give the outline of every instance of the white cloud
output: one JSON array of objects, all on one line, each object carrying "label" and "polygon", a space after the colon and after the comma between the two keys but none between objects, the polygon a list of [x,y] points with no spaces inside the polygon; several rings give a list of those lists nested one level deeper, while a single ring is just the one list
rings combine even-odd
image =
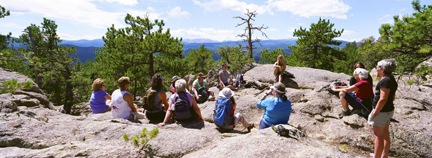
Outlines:
[{"label": "white cloud", "polygon": [[393,24],[394,23],[394,19],[389,19],[391,20],[383,21],[382,24]]},{"label": "white cloud", "polygon": [[134,5],[138,4],[138,1],[136,0],[105,0],[108,2],[112,2],[110,3],[115,2],[116,2],[121,5],[133,6]]},{"label": "white cloud", "polygon": [[384,16],[378,19],[380,20],[380,21],[387,18],[391,16],[392,15],[388,14]]},{"label": "white cloud", "polygon": [[173,18],[180,19],[189,17],[191,14],[189,12],[185,11],[181,11],[181,8],[180,7],[176,7],[174,8],[170,11],[168,13],[170,18]]},{"label": "white cloud", "polygon": [[161,14],[154,12],[149,12],[137,10],[128,10],[127,13],[128,13],[135,17],[138,16],[142,17],[140,18],[146,18],[144,17],[148,14],[150,20],[161,19],[160,16]]},{"label": "white cloud", "polygon": [[75,36],[65,33],[61,32],[57,32],[57,34],[61,39],[66,40],[77,40],[82,39]]},{"label": "white cloud", "polygon": [[398,11],[405,11],[406,9],[407,8],[403,8]]},{"label": "white cloud", "polygon": [[290,32],[294,32],[296,28],[291,28],[287,30]]},{"label": "white cloud", "polygon": [[337,37],[339,38],[335,38],[335,40],[341,40],[351,42],[356,41],[357,42],[363,39],[359,38],[361,39],[351,38],[347,38]]},{"label": "white cloud", "polygon": [[274,8],[278,11],[287,11],[299,16],[304,17],[318,16],[321,17],[332,17],[340,19],[348,19],[346,14],[351,7],[347,4],[346,4],[339,0],[306,0],[308,1],[302,0],[273,0],[268,2],[268,7]]},{"label": "white cloud", "polygon": [[342,36],[348,36],[357,35],[358,33],[354,31],[348,30],[344,30],[344,33],[343,31]]},{"label": "white cloud", "polygon": [[26,13],[24,12],[17,12],[11,11],[10,14],[13,15],[24,15]]},{"label": "white cloud", "polygon": [[189,39],[209,39],[219,41],[236,40],[240,40],[240,38],[236,37],[242,31],[230,30],[217,30],[213,28],[194,28],[192,29],[182,29],[172,30],[171,33],[174,37],[181,37]]},{"label": "white cloud", "polygon": [[150,7],[149,7],[146,9],[152,12],[156,11],[153,9],[155,8]]},{"label": "white cloud", "polygon": [[33,14],[39,14],[46,18],[53,19],[61,19],[69,21],[73,24],[84,24],[99,28],[105,28],[110,27],[113,23],[117,26],[121,26],[119,19],[124,18],[124,13],[110,12],[105,11],[98,9],[96,5],[87,0],[75,0],[71,1],[67,0],[60,0],[55,2],[48,0],[33,0],[29,1],[25,0],[16,0],[12,1],[6,0],[0,0],[0,3],[5,7],[9,9],[14,10],[29,12]]},{"label": "white cloud", "polygon": [[194,4],[202,7],[207,11],[211,12],[215,11],[230,10],[237,11],[242,13],[246,12],[246,9],[249,9],[250,12],[255,11],[259,14],[265,13],[267,12],[271,14],[273,14],[270,9],[266,6],[253,4],[252,3],[248,4],[245,2],[241,2],[237,0],[213,0],[206,2],[202,2],[199,0],[191,0],[195,3]]},{"label": "white cloud", "polygon": [[4,27],[11,28],[22,29],[23,30],[27,27],[25,26],[21,26],[15,23],[9,22],[2,22],[1,24],[0,22],[0,27]]}]

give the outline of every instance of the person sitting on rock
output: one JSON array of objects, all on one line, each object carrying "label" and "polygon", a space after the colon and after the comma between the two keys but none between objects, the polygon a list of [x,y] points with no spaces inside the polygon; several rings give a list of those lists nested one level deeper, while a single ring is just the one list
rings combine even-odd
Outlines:
[{"label": "person sitting on rock", "polygon": [[[332,90],[336,92],[340,92],[339,95],[343,110],[339,115],[340,118],[351,114],[351,112],[348,107],[348,104],[352,106],[354,111],[355,110],[360,110],[362,115],[365,117],[368,116],[372,108],[372,99],[374,96],[372,86],[367,80],[368,76],[368,71],[362,68],[358,68],[353,72],[354,76],[358,82],[357,83],[353,85],[348,87],[346,86],[340,86],[332,87]],[[351,93],[354,92],[355,90],[355,93]]]},{"label": "person sitting on rock", "polygon": [[164,82],[163,76],[161,74],[157,74],[152,77],[150,85],[151,85],[150,89],[146,91],[146,94],[147,98],[144,107],[146,110],[145,114],[148,119],[152,121],[161,122],[164,120],[166,113],[165,111],[168,109],[167,95],[166,94],[163,90]]},{"label": "person sitting on rock", "polygon": [[105,90],[104,80],[100,78],[98,78],[93,82],[92,87],[93,91],[89,103],[90,101],[90,105],[93,114],[99,113],[103,113],[111,110],[111,97]]},{"label": "person sitting on rock", "polygon": [[166,125],[166,124],[172,116],[174,113],[174,117],[176,121],[181,122],[187,122],[199,120],[203,120],[200,109],[197,104],[195,98],[188,93],[186,91],[187,84],[185,80],[183,79],[178,79],[180,80],[176,81],[175,88],[177,89],[177,93],[174,94],[171,101],[169,103],[165,118],[163,122],[158,124],[159,127]]},{"label": "person sitting on rock", "polygon": [[[249,133],[252,128],[254,128],[254,124],[250,124],[243,116],[242,114],[238,113],[235,116],[234,114],[236,107],[236,103],[234,97],[234,92],[229,88],[224,88],[223,90],[219,92],[219,97],[217,101],[216,100],[215,111],[213,119],[213,120],[217,126],[221,129],[226,130],[232,130],[235,126],[237,124],[240,122],[243,126],[245,129],[246,127]],[[231,117],[226,117],[226,115],[228,115]]]},{"label": "person sitting on rock", "polygon": [[222,67],[223,70],[219,72],[219,80],[220,82],[217,87],[221,90],[222,89],[226,87],[230,88],[234,88],[236,87],[235,83],[234,85],[229,83],[228,80],[229,78],[232,84],[233,83],[234,83],[230,72],[228,71],[227,70],[227,66],[225,62],[224,64],[223,62]]},{"label": "person sitting on rock", "polygon": [[[208,100],[214,100],[214,95],[212,91],[209,91],[209,86],[206,80],[205,81],[206,76],[201,72],[198,74],[198,78],[193,82],[192,94],[196,99],[198,103],[202,103],[206,101],[207,101],[207,96],[208,98]],[[209,95],[210,92],[210,97],[207,95]]]},{"label": "person sitting on rock", "polygon": [[[281,124],[287,124],[291,113],[292,111],[291,105],[291,101],[287,99],[286,95],[284,94],[286,93],[285,86],[284,84],[280,82],[276,82],[264,96],[258,101],[257,106],[259,108],[265,108],[265,110],[264,114],[260,123],[259,129],[263,129],[274,125]],[[268,97],[269,95],[274,97]]]},{"label": "person sitting on rock", "polygon": [[145,116],[142,112],[142,110],[138,110],[137,106],[133,104],[133,98],[132,94],[128,93],[127,90],[130,86],[130,81],[129,77],[121,77],[118,81],[118,82],[120,89],[115,90],[112,95],[112,110],[111,110],[113,117],[117,118],[121,118],[131,120],[143,119],[146,117]]},{"label": "person sitting on rock", "polygon": [[282,82],[282,73],[285,72],[286,68],[286,64],[284,58],[284,56],[283,55],[279,55],[276,62],[275,61],[274,68],[275,82]]},{"label": "person sitting on rock", "polygon": [[[366,69],[363,63],[359,62],[357,62],[354,66],[354,70],[358,68],[361,68]],[[356,80],[355,76],[352,76],[350,79],[349,85],[351,86],[355,85],[358,81]],[[367,80],[372,87],[373,85],[373,80],[370,74],[368,73],[369,78],[368,76]]]}]

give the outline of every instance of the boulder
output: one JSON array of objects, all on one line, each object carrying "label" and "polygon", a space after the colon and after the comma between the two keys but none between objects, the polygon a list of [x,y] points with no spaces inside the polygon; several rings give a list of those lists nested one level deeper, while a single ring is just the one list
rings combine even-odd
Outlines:
[{"label": "boulder", "polygon": [[[18,107],[15,102],[9,99],[7,99],[0,97],[0,113],[11,113],[16,111],[19,110]],[[1,94],[4,95],[6,94]],[[10,94],[9,92],[8,94]]]},{"label": "boulder", "polygon": [[52,103],[48,100],[47,96],[44,95],[44,94],[33,92],[25,91],[18,89],[16,91],[15,89],[15,94],[21,94],[26,95],[32,98],[34,98],[38,100],[39,100],[40,104],[44,105],[44,107],[54,110],[56,110],[56,109]]},{"label": "boulder", "polygon": [[183,78],[185,79],[187,84],[187,89],[190,91],[188,92],[192,92],[192,86],[195,79],[196,79],[198,78],[194,75],[191,74],[187,75]]},{"label": "boulder", "polygon": [[16,79],[18,80],[18,83],[22,84],[22,85],[28,81],[34,82],[33,83],[33,87],[25,91],[36,92],[34,93],[39,93],[43,94],[43,92],[34,81],[26,76],[16,72],[10,71],[6,69],[0,68],[0,84],[7,80]]}]

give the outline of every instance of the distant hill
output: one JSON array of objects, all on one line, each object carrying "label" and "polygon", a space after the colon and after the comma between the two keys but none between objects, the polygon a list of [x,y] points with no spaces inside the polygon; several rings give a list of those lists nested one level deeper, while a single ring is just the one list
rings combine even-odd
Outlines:
[{"label": "distant hill", "polygon": [[[85,62],[88,60],[92,60],[97,56],[94,50],[99,48],[103,46],[104,42],[102,39],[95,39],[93,40],[63,40],[60,45],[65,45],[69,47],[73,46],[77,49],[77,53],[75,54],[81,62]],[[184,44],[184,55],[190,52],[190,49],[196,49],[200,46],[203,45],[208,49],[214,53],[212,56],[214,60],[219,60],[220,56],[215,53],[219,47],[227,46],[236,47],[238,46],[238,42],[242,42],[242,45],[246,45],[246,43],[239,41],[225,41],[221,42],[208,39],[183,39],[182,43]],[[291,45],[296,45],[296,39],[278,39],[276,40],[265,40],[261,41],[262,46],[257,43],[254,45],[258,48],[254,50],[253,58],[254,57],[256,61],[260,61],[260,51],[266,49],[270,50],[274,50],[280,48],[284,49],[285,53],[289,55],[292,50],[286,48]],[[350,43],[347,41],[337,40],[343,43],[338,47],[344,47],[346,43]],[[14,47],[19,47],[19,44],[14,44]]]}]

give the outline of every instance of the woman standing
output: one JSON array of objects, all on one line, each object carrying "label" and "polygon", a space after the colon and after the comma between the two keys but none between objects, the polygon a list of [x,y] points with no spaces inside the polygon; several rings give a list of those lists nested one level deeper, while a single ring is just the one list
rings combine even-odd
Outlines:
[{"label": "woman standing", "polygon": [[286,68],[286,64],[284,58],[284,56],[283,55],[279,55],[277,59],[277,61],[274,65],[274,71],[275,79],[275,83],[278,82],[282,82],[282,73],[285,72]]},{"label": "woman standing", "polygon": [[376,69],[378,74],[381,78],[376,87],[375,91],[375,95],[372,106],[373,106],[373,110],[369,116],[368,120],[369,124],[373,125],[373,130],[375,138],[374,153],[374,157],[380,158],[381,157],[387,158],[389,153],[390,145],[389,128],[390,120],[393,115],[394,111],[394,106],[393,102],[395,99],[395,93],[398,87],[398,85],[392,73],[396,68],[397,62],[393,59],[385,59],[378,62]]}]

